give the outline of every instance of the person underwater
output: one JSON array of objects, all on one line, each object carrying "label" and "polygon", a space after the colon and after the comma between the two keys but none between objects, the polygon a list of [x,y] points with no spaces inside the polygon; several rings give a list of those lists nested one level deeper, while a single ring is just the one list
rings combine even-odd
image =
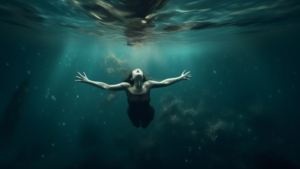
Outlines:
[{"label": "person underwater", "polygon": [[118,91],[125,90],[127,97],[127,99],[129,106],[127,109],[127,113],[132,123],[135,127],[139,127],[146,128],[154,118],[154,113],[155,111],[153,107],[149,104],[151,99],[150,98],[150,90],[153,88],[165,87],[175,83],[182,80],[188,80],[192,77],[190,73],[185,70],[183,72],[179,77],[171,78],[166,79],[160,82],[146,79],[141,69],[138,68],[130,72],[129,76],[121,83],[113,85],[109,85],[103,82],[97,82],[89,80],[84,72],[84,76],[78,72],[80,76],[76,76],[78,79],[74,81],[80,82],[87,83],[106,90],[113,91]]}]

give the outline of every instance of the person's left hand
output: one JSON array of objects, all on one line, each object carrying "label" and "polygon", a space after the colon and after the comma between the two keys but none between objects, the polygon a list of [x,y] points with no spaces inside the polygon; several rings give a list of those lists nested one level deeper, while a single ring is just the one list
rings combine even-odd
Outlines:
[{"label": "person's left hand", "polygon": [[190,73],[189,75],[190,71],[186,73],[184,72],[187,70],[184,70],[180,77],[182,80],[189,80],[190,77],[192,77],[191,75]]}]

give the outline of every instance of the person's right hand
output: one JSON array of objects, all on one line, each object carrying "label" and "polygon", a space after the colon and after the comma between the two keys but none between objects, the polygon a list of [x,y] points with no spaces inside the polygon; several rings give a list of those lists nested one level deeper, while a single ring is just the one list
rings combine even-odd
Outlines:
[{"label": "person's right hand", "polygon": [[85,72],[83,72],[85,76],[81,75],[78,71],[78,73],[81,77],[77,76],[75,77],[80,78],[74,81],[83,82],[88,82],[89,80],[86,75]]}]

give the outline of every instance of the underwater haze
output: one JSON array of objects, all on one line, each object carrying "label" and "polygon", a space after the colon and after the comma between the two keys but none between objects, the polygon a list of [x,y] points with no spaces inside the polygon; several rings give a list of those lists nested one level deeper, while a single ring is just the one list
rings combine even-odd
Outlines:
[{"label": "underwater haze", "polygon": [[[300,138],[299,134],[300,90],[300,0],[228,0],[224,1],[206,0],[53,0],[46,1],[29,0],[0,0],[0,66],[1,74],[0,113],[0,169],[44,168],[63,169],[113,168],[124,169],[181,168],[207,168],[250,169],[279,168],[292,169],[300,167]],[[140,68],[148,80],[160,82],[170,78],[180,77],[184,70],[192,75],[188,80],[181,80],[169,86],[150,89],[151,105],[155,109],[154,118],[147,128],[138,128],[133,125],[127,113],[128,105],[126,92],[105,90],[95,86],[77,81],[78,72],[93,81],[112,85],[121,83],[131,71]]]}]

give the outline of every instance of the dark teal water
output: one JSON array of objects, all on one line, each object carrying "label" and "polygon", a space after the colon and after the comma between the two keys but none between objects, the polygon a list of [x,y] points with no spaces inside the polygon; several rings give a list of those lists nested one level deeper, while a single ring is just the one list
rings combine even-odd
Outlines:
[{"label": "dark teal water", "polygon": [[[1,70],[0,119],[0,168],[199,168],[299,168],[299,140],[300,85],[299,12],[300,2],[291,0],[275,1],[165,1],[75,1],[71,0],[42,2],[30,0],[31,1],[1,0],[0,5],[0,66]],[[192,76],[189,81],[180,81],[170,86],[151,89],[151,104],[155,110],[155,118],[146,129],[134,127],[127,115],[128,104],[125,91],[110,92],[91,85],[75,81],[77,74],[85,72],[90,80],[112,84],[117,84],[127,77],[129,72],[139,67],[148,79],[157,81],[180,76],[185,69],[191,72]]]}]

